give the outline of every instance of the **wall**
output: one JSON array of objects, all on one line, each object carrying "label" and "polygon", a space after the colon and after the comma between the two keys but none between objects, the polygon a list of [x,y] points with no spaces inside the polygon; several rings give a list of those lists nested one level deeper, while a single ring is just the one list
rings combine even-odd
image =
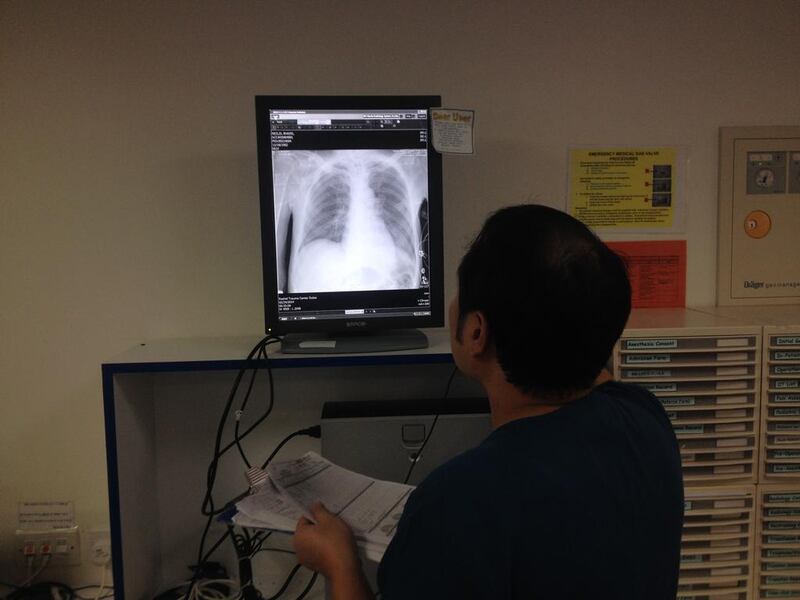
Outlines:
[{"label": "wall", "polygon": [[[562,207],[565,200],[567,147],[592,144],[683,145],[689,150],[688,299],[691,304],[713,304],[715,293],[717,138],[719,125],[792,125],[800,123],[800,17],[792,1],[566,2],[507,1],[487,2],[279,2],[52,2],[24,0],[0,2],[0,578],[12,578],[10,542],[18,500],[74,499],[80,524],[87,528],[108,522],[99,364],[143,339],[183,336],[255,334],[263,330],[253,95],[276,93],[441,93],[447,105],[477,109],[477,155],[445,159],[447,288],[453,291],[453,269],[464,245],[491,208],[532,199]],[[72,573],[75,579],[95,576],[89,568]]]}]

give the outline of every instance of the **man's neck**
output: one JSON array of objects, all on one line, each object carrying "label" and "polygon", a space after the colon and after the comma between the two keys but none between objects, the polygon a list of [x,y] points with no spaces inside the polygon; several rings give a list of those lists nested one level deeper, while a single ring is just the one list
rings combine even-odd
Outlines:
[{"label": "man's neck", "polygon": [[[494,373],[482,382],[488,396],[491,410],[492,428],[496,429],[511,421],[523,418],[543,415],[554,411],[587,394],[592,389],[580,390],[564,398],[560,398],[556,401],[537,397],[523,392],[506,380],[502,371]],[[597,379],[594,385],[598,385],[612,378],[605,370]]]}]

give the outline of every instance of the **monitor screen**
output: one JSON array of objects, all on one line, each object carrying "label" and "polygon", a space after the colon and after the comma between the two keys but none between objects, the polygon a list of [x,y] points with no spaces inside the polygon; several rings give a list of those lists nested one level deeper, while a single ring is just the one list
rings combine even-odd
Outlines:
[{"label": "monitor screen", "polygon": [[256,102],[266,328],[271,333],[348,331],[442,326],[443,320],[441,156],[431,147],[430,108],[441,105],[439,97],[291,96],[257,96]]}]

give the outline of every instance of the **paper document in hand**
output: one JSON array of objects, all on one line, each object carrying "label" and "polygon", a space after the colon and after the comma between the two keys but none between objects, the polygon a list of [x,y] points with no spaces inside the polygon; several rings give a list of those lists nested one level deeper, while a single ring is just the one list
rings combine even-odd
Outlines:
[{"label": "paper document in hand", "polygon": [[341,517],[351,528],[357,541],[371,560],[379,560],[393,536],[407,499],[414,486],[379,480],[347,470],[334,464],[312,451],[297,459],[275,463],[268,468],[266,482],[236,504],[237,513],[232,520],[239,526],[293,532],[298,519],[303,516],[313,520],[309,509],[313,503],[319,501],[330,511]]},{"label": "paper document in hand", "polygon": [[276,488],[307,510],[314,502],[319,501],[330,511],[339,516],[350,526],[355,537],[382,544],[388,544],[392,537],[408,496],[414,486],[379,480],[348,470],[334,464],[313,452],[309,452],[298,459],[275,463],[268,468],[269,475]]},{"label": "paper document in hand", "polygon": [[258,492],[248,496],[236,504],[238,512],[233,518],[233,522],[244,527],[264,528],[290,532],[294,531],[298,519],[302,516],[311,517],[310,513],[290,497],[282,492],[268,479]]}]

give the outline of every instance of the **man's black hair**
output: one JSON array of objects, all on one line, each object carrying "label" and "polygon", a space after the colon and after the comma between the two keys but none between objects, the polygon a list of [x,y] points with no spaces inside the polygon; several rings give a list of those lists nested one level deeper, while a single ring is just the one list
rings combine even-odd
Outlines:
[{"label": "man's black hair", "polygon": [[491,215],[461,261],[458,271],[459,301],[458,336],[466,316],[470,311],[482,311],[488,323],[489,338],[495,349],[497,358],[509,382],[526,393],[554,400],[567,398],[576,392],[589,388],[608,360],[614,344],[621,334],[630,313],[631,291],[625,263],[582,223],[564,212],[542,205],[522,205],[504,208]]}]

